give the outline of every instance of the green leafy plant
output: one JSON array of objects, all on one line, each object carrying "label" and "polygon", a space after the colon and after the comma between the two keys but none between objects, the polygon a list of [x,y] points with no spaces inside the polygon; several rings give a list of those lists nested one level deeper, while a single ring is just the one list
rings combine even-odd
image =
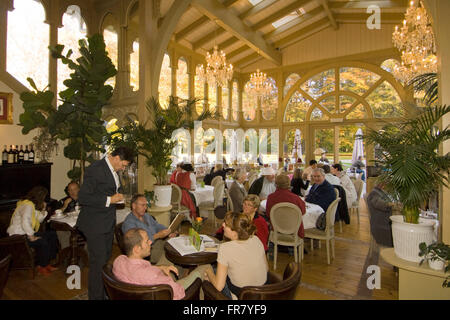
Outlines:
[{"label": "green leafy plant", "polygon": [[436,102],[438,98],[438,82],[437,73],[425,73],[414,78],[410,81],[408,85],[413,87],[414,91],[419,92],[425,91],[423,101],[429,106]]},{"label": "green leafy plant", "polygon": [[368,143],[379,145],[381,159],[376,161],[383,169],[379,179],[384,182],[388,192],[403,205],[404,222],[418,223],[419,213],[419,207],[427,201],[434,192],[441,186],[448,187],[448,175],[450,167],[450,154],[439,156],[438,151],[439,145],[450,138],[450,127],[438,129],[436,125],[442,118],[450,112],[450,106],[423,107],[423,111],[414,117],[395,124],[387,124],[380,132],[369,128],[366,137]]},{"label": "green leafy plant", "polygon": [[137,123],[128,118],[128,124],[109,134],[108,141],[113,146],[125,145],[131,148],[144,157],[147,165],[153,168],[153,174],[156,178],[156,185],[168,185],[168,172],[171,166],[171,157],[172,151],[177,142],[171,139],[174,131],[181,128],[188,129],[194,129],[194,121],[202,121],[208,119],[216,119],[221,115],[217,112],[213,112],[206,110],[196,118],[193,117],[195,104],[199,100],[185,100],[170,96],[167,107],[163,108],[158,101],[153,97],[147,102],[146,107],[149,114],[149,120],[144,123]]},{"label": "green leafy plant", "polygon": [[[450,271],[450,266],[447,261],[450,261],[450,246],[443,243],[433,243],[427,246],[425,242],[419,244],[420,253],[419,251],[419,256],[424,258],[420,261],[419,265],[421,265],[424,261],[429,260],[433,261],[440,260],[447,264],[445,268],[445,272]],[[450,287],[450,276],[447,276],[442,285],[444,287]]]},{"label": "green leafy plant", "polygon": [[107,133],[102,118],[102,109],[108,102],[112,96],[113,88],[105,83],[108,79],[116,75],[117,71],[107,54],[103,37],[98,33],[86,39],[79,40],[79,51],[81,56],[74,61],[70,58],[73,50],[68,51],[66,55],[61,54],[65,46],[59,45],[49,48],[53,58],[59,59],[72,70],[70,77],[63,82],[67,88],[59,93],[61,103],[56,110],[52,105],[54,93],[46,88],[42,91],[37,89],[32,79],[28,79],[35,92],[25,92],[20,95],[24,108],[24,113],[20,115],[20,123],[23,127],[21,133],[26,134],[36,128],[47,128],[50,135],[56,139],[67,140],[67,144],[64,148],[64,156],[74,161],[73,167],[68,173],[69,178],[75,180],[82,180],[86,163],[95,160],[93,154],[104,151],[102,144]]}]

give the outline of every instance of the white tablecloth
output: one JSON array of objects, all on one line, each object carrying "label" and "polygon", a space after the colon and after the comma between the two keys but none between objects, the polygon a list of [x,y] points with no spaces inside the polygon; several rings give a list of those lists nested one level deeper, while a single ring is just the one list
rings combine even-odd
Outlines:
[{"label": "white tablecloth", "polygon": [[197,206],[204,202],[214,202],[214,197],[213,192],[214,188],[213,186],[205,185],[204,187],[198,186],[197,186],[195,191],[190,191],[194,196],[195,197]]},{"label": "white tablecloth", "polygon": [[[302,221],[305,229],[315,228],[316,221],[320,214],[324,212],[324,210],[319,206],[318,205],[307,202],[305,202],[306,208],[306,212],[302,217]],[[267,200],[263,200],[260,204],[260,211],[265,212],[266,208],[266,204]]]},{"label": "white tablecloth", "polygon": [[[66,223],[72,227],[72,229],[75,225],[78,217],[78,213],[74,212],[71,212],[61,218],[55,218],[55,216],[53,216],[48,220],[55,221]],[[132,211],[128,208],[123,208],[125,209],[116,210],[116,223],[118,224],[124,221],[127,215]]]}]

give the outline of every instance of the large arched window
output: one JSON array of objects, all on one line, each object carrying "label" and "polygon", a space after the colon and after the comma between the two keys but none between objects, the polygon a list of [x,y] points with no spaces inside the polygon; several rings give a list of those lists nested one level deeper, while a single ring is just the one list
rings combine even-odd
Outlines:
[{"label": "large arched window", "polygon": [[159,94],[159,101],[162,107],[167,107],[168,100],[170,95],[171,95],[171,73],[170,58],[168,54],[165,54],[163,60],[160,74],[158,90]]},{"label": "large arched window", "polygon": [[172,140],[176,141],[176,145],[172,151],[172,164],[176,164],[180,162],[189,162],[191,159],[190,149],[191,143],[190,134],[188,130],[180,128],[174,131],[172,135]]},{"label": "large arched window", "polygon": [[132,46],[132,51],[130,54],[130,86],[132,87],[133,91],[138,91],[139,89],[139,39],[134,40]]},{"label": "large arched window", "polygon": [[300,76],[297,74],[295,73],[291,73],[286,79],[285,84],[283,90],[283,97],[285,97],[290,88],[300,79]]},{"label": "large arched window", "polygon": [[197,65],[196,68],[196,72],[194,82],[194,87],[195,85],[194,91],[194,95],[197,100],[196,105],[196,110],[197,114],[201,114],[202,113],[204,109],[204,105],[205,101],[204,102],[205,85],[205,81],[202,81],[199,76],[198,76],[201,65]]},{"label": "large arched window", "polygon": [[[63,53],[64,55],[70,50],[72,50],[71,59],[75,61],[78,57],[80,57],[78,41],[83,38],[86,38],[87,30],[85,22],[81,15],[81,12],[79,7],[75,5],[70,5],[67,9],[63,16],[62,21],[63,27],[58,30],[58,43],[64,45],[64,49]],[[67,65],[62,63],[60,59],[58,59],[57,86],[59,93],[67,88],[63,83],[65,79],[69,79],[72,72],[73,72]]]},{"label": "large arched window", "polygon": [[257,103],[257,98],[252,96],[249,96],[245,91],[242,91],[242,110],[244,119],[248,121],[254,120],[256,115]]},{"label": "large arched window", "polygon": [[234,121],[237,121],[238,119],[239,101],[239,95],[238,84],[237,80],[232,82],[232,117]]},{"label": "large arched window", "polygon": [[223,117],[226,121],[229,117],[229,89],[228,85],[223,87],[222,88],[222,96],[221,98],[222,112]]},{"label": "large arched window", "polygon": [[31,87],[26,79],[31,76],[39,89],[44,89],[49,83],[49,25],[45,23],[46,17],[44,8],[40,1],[30,0],[14,1],[14,11],[8,12],[7,23],[7,64],[6,68],[8,72],[24,85],[31,89]]},{"label": "large arched window", "polygon": [[177,77],[176,84],[177,82],[176,89],[176,94],[179,98],[184,99],[188,99],[189,97],[189,85],[188,66],[185,58],[182,57],[178,59]]},{"label": "large arched window", "polygon": [[261,99],[261,105],[262,115],[265,120],[270,120],[274,118],[276,114],[276,110],[278,107],[278,88],[277,88],[275,80],[270,77],[266,80],[272,84],[272,89],[268,97]]},{"label": "large arched window", "polygon": [[215,112],[217,109],[217,86],[209,86],[208,84],[208,99],[209,109],[210,111]]},{"label": "large arched window", "polygon": [[[116,68],[118,68],[118,24],[115,18],[112,14],[107,14],[103,22],[102,30],[107,52],[109,57]],[[106,84],[110,85],[114,87],[116,83],[116,77],[112,77],[106,81]]]}]

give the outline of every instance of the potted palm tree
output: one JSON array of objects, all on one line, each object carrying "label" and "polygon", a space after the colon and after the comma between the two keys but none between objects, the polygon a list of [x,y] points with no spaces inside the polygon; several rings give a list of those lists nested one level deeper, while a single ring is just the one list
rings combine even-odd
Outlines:
[{"label": "potted palm tree", "polygon": [[[177,142],[172,139],[174,131],[180,128],[189,129],[194,129],[194,121],[202,121],[210,118],[215,119],[221,116],[217,113],[206,110],[195,119],[193,111],[195,107],[196,99],[184,100],[171,96],[166,107],[162,107],[156,98],[152,97],[146,104],[147,111],[149,112],[149,119],[144,123],[137,123],[132,121],[118,130],[110,133],[109,138],[110,143],[115,144],[125,144],[133,148],[136,152],[144,157],[147,165],[153,168],[152,174],[156,177],[156,183],[154,189],[154,195],[155,205],[161,207],[165,207],[170,204],[171,196],[171,186],[168,182],[168,173],[171,167],[171,157],[172,151]],[[149,120],[151,125],[147,126]]]},{"label": "potted palm tree", "polygon": [[368,143],[379,144],[381,151],[381,159],[377,161],[382,166],[382,172],[378,179],[385,184],[387,190],[402,206],[403,216],[391,216],[395,254],[404,260],[419,262],[419,243],[424,242],[430,244],[436,240],[433,229],[433,221],[423,219],[419,219],[419,209],[441,186],[448,187],[448,175],[450,167],[450,155],[448,154],[442,156],[438,154],[439,145],[450,138],[450,131],[448,127],[440,129],[436,125],[440,119],[450,112],[450,106],[438,106],[434,107],[426,107],[419,110],[416,116],[395,124],[389,124],[379,131],[369,129],[366,138]]}]

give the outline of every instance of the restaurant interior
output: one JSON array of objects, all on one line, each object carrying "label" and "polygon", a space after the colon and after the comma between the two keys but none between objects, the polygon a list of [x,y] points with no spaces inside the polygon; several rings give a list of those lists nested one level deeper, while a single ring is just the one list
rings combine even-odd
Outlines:
[{"label": "restaurant interior", "polygon": [[[242,184],[247,194],[258,177],[287,175],[291,181],[296,169],[308,170],[314,159],[320,168],[338,163],[354,188],[356,200],[349,201],[336,189],[336,200],[327,209],[306,201],[306,213],[299,221],[305,228],[304,240],[294,233],[286,245],[279,237],[266,212],[266,194],[257,211],[267,222],[270,233],[266,257],[275,282],[246,290],[238,299],[331,300],[450,300],[450,195],[448,184],[450,142],[448,138],[450,87],[450,59],[450,1],[444,0],[118,0],[1,0],[0,7],[0,145],[2,152],[0,179],[0,300],[88,300],[89,258],[85,237],[76,224],[80,206],[59,217],[57,202],[69,195],[70,181],[76,181],[82,189],[88,166],[122,145],[132,148],[140,155],[119,174],[125,203],[116,206],[116,223],[110,263],[124,253],[122,224],[131,210],[132,195],[143,194],[150,206],[146,212],[167,228],[179,214],[184,215],[177,233],[195,240],[193,229],[218,241],[216,231],[223,224],[226,211],[236,211],[229,190],[243,170],[246,174]],[[58,269],[43,275],[37,271],[36,254],[25,235],[7,234],[18,202],[36,185],[47,188],[47,216],[39,227],[57,231],[60,242],[54,264]],[[108,299],[172,299],[160,287],[140,297],[133,287],[122,285],[109,270],[103,277]],[[380,185],[387,186],[389,213],[384,222],[393,243],[386,245],[377,235],[375,211],[369,209],[370,196]],[[195,190],[189,191],[202,219],[196,220],[183,203],[185,190],[171,180],[180,164],[191,164],[195,177]],[[191,268],[204,263],[216,264],[218,250],[183,255],[167,242],[164,248],[168,261]],[[210,282],[199,282],[195,298],[216,300],[223,298]],[[418,141],[414,129],[423,129],[431,138]],[[207,180],[217,168],[224,171],[223,179]],[[303,176],[311,184],[300,196],[307,200],[314,181]],[[416,222],[406,221],[415,203]],[[87,95],[83,95],[84,83],[94,84]],[[442,250],[432,259],[433,244]],[[433,260],[443,260],[439,268],[432,267]],[[321,213],[327,226],[319,227]],[[417,180],[428,182],[417,188]],[[414,243],[412,251],[404,242]],[[67,234],[64,245],[60,236]]]}]

